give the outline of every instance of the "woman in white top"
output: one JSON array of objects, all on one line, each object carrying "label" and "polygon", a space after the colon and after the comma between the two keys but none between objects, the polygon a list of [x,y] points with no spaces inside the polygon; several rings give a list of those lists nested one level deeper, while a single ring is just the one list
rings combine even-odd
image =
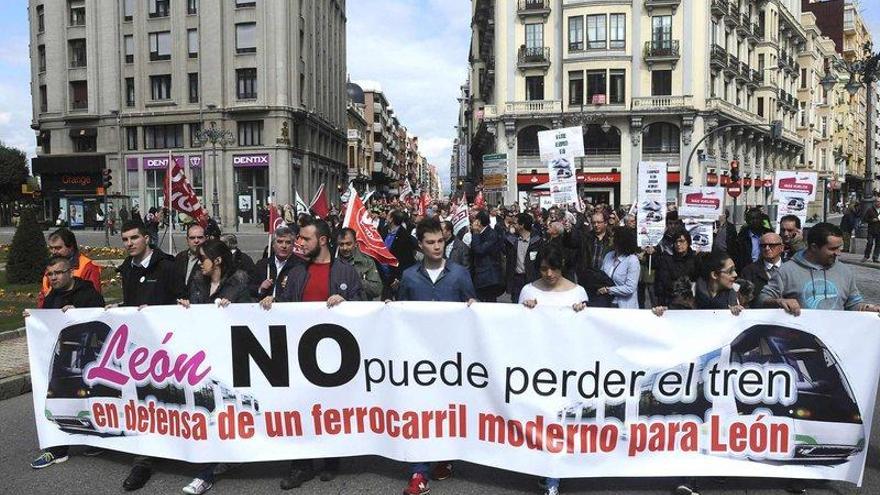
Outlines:
[{"label": "woman in white top", "polygon": [[635,230],[627,227],[619,227],[614,231],[613,244],[614,250],[608,253],[604,258],[602,268],[604,273],[612,279],[614,285],[599,288],[597,293],[601,295],[610,295],[614,297],[613,302],[620,308],[639,309],[638,296],[638,284],[641,268],[639,260],[636,254],[639,250]]},{"label": "woman in white top", "polygon": [[[541,278],[523,287],[518,302],[531,309],[538,305],[547,306],[560,306],[571,307],[574,311],[579,312],[585,308],[588,300],[587,294],[583,287],[570,281],[563,276],[565,261],[562,249],[555,245],[545,245],[539,252],[540,265],[539,266]],[[545,478],[546,495],[559,495],[559,478]]]}]

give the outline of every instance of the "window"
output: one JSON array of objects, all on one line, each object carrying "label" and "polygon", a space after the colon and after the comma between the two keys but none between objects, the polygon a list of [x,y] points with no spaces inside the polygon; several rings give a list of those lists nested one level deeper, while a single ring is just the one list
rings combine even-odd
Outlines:
[{"label": "window", "polygon": [[806,102],[799,102],[798,117],[799,127],[807,127],[806,118]]},{"label": "window", "polygon": [[807,70],[806,68],[802,68],[800,72],[800,88],[802,89],[806,89],[807,87]]},{"label": "window", "polygon": [[204,190],[203,169],[201,166],[196,167],[191,164],[190,167],[190,182],[194,192],[199,199],[203,201]]},{"label": "window", "polygon": [[237,83],[237,99],[257,99],[257,69],[255,68],[236,69]]},{"label": "window", "polygon": [[237,123],[238,127],[238,146],[257,146],[262,145],[262,135],[263,121],[240,121]]},{"label": "window", "polygon": [[606,28],[606,17],[603,13],[602,15],[587,15],[587,27],[588,49],[606,49],[607,45],[606,41],[607,37]]},{"label": "window", "polygon": [[42,84],[39,88],[39,98],[40,112],[44,113],[48,111],[47,90],[47,86]]},{"label": "window", "polygon": [[195,148],[201,147],[202,143],[199,139],[198,134],[201,130],[201,123],[193,123],[189,125],[190,147]]},{"label": "window", "polygon": [[125,63],[130,64],[134,62],[134,42],[133,35],[124,35],[124,47]]},{"label": "window", "polygon": [[656,70],[651,71],[652,79],[652,96],[667,96],[672,95],[672,70]]},{"label": "window", "polygon": [[169,8],[170,0],[148,0],[149,6],[149,18],[169,17]]},{"label": "window", "polygon": [[584,49],[584,22],[583,17],[579,16],[569,18],[569,51],[580,51]]},{"label": "window", "polygon": [[671,49],[672,33],[672,16],[654,16],[652,19],[652,42],[655,49]]},{"label": "window", "polygon": [[199,6],[199,0],[187,0],[187,14],[190,15],[194,15],[198,14]]},{"label": "window", "polygon": [[135,83],[134,78],[125,78],[126,96],[126,107],[134,107],[136,102],[135,93]]},{"label": "window", "polygon": [[544,45],[543,40],[543,24],[525,24],[525,31],[526,49],[534,49],[543,48]]},{"label": "window", "polygon": [[609,36],[610,38],[609,49],[624,49],[626,45],[626,14],[610,14],[609,19]]},{"label": "window", "polygon": [[42,145],[43,153],[46,154],[51,154],[51,131],[44,131],[38,136],[42,138],[38,145]]},{"label": "window", "polygon": [[86,47],[86,39],[75,39],[68,42],[69,50],[69,66],[72,68],[86,67],[87,62]]},{"label": "window", "polygon": [[149,33],[150,59],[151,61],[164,60],[171,60],[171,31],[164,31],[160,32]]},{"label": "window", "polygon": [[183,147],[183,132],[182,125],[159,125],[155,126],[144,126],[144,137],[145,149],[179,148]]},{"label": "window", "polygon": [[71,108],[76,110],[79,109],[88,109],[88,86],[87,81],[70,81],[70,90]]},{"label": "window", "polygon": [[252,53],[256,52],[256,23],[240,23],[236,25],[236,47],[237,53]]},{"label": "window", "polygon": [[605,70],[588,70],[586,78],[587,82],[587,104],[603,104],[607,103],[606,92],[607,94],[607,76]]},{"label": "window", "polygon": [[189,58],[197,58],[199,53],[199,44],[198,29],[188,29],[187,32],[187,36],[188,54]]},{"label": "window", "polygon": [[124,13],[124,21],[132,21],[134,13],[135,8],[134,4],[136,0],[124,0],[124,7],[123,5]]},{"label": "window", "polygon": [[821,119],[821,134],[823,138],[827,138],[828,136],[828,117],[824,115]]},{"label": "window", "polygon": [[188,85],[189,103],[199,103],[199,73],[188,73]]},{"label": "window", "polygon": [[37,26],[37,32],[42,34],[45,30],[45,21],[44,6],[39,4],[36,8]]},{"label": "window", "polygon": [[126,147],[128,151],[134,151],[138,149],[138,136],[137,127],[125,127],[126,137]]},{"label": "window", "polygon": [[80,135],[70,137],[73,143],[74,151],[77,152],[94,152],[97,150],[96,143],[96,136]]},{"label": "window", "polygon": [[152,169],[150,170],[145,170],[146,179],[145,190],[145,196],[146,205],[141,205],[144,211],[154,207],[161,208],[164,203],[164,191],[167,184],[166,177],[166,169]]},{"label": "window", "polygon": [[68,0],[69,16],[69,26],[84,26],[86,22],[85,0]]},{"label": "window", "polygon": [[680,153],[680,132],[678,128],[672,124],[660,122],[649,126],[644,138],[643,153]]},{"label": "window", "polygon": [[253,7],[257,4],[255,0],[236,0],[236,7],[238,8],[249,7]]},{"label": "window", "polygon": [[150,76],[151,90],[151,99],[155,101],[167,100],[171,100],[171,92],[172,80],[171,75],[158,75],[154,76]]},{"label": "window", "polygon": [[584,88],[583,71],[574,71],[569,73],[569,105],[582,105],[584,102],[583,98],[584,96]]},{"label": "window", "polygon": [[623,69],[611,69],[609,77],[609,104],[624,104],[626,95],[625,90],[626,71]]},{"label": "window", "polygon": [[46,54],[45,45],[38,45],[38,62],[39,72],[46,72]]},{"label": "window", "polygon": [[530,101],[540,101],[544,99],[544,76],[529,76],[525,78],[526,86],[526,99]]}]

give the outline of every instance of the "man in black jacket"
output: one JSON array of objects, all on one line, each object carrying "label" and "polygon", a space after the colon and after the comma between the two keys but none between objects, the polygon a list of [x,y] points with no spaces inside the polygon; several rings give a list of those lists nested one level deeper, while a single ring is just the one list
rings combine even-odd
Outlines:
[{"label": "man in black jacket", "polygon": [[239,249],[238,248],[237,236],[233,234],[222,234],[220,240],[227,245],[232,253],[236,268],[243,270],[250,277],[254,277],[255,267],[253,259],[247,254]]},{"label": "man in black jacket", "polygon": [[740,276],[754,284],[754,294],[760,294],[764,286],[769,282],[773,275],[781,266],[783,262],[784,244],[782,237],[778,234],[772,232],[762,235],[760,242],[761,256],[759,260],[747,266],[742,272]]},{"label": "man in black jacket", "polygon": [[760,259],[760,237],[771,230],[764,223],[764,214],[756,208],[747,212],[745,216],[746,224],[740,231],[736,238],[733,246],[730,245],[730,241],[728,239],[728,251],[735,264],[738,271],[741,272],[750,264]]},{"label": "man in black jacket", "polygon": [[523,213],[516,216],[515,225],[516,235],[505,233],[506,259],[506,281],[507,291],[511,297],[511,302],[517,303],[522,289],[526,284],[536,281],[540,276],[539,269],[540,261],[538,254],[543,245],[543,240],[532,233],[533,220],[529,214]]},{"label": "man in black jacket", "polygon": [[[360,276],[353,266],[340,260],[333,260],[328,243],[332,235],[329,225],[324,220],[315,220],[300,229],[297,242],[306,255],[306,262],[295,264],[289,271],[286,284],[275,297],[268,295],[260,303],[264,309],[270,310],[275,299],[279,302],[325,302],[329,308],[346,301],[364,301],[362,285]],[[287,474],[280,484],[281,488],[285,490],[296,488],[313,478],[315,473],[312,459],[290,461]],[[323,481],[329,481],[334,478],[339,468],[339,458],[327,458],[319,477]]]},{"label": "man in black jacket", "polygon": [[[60,309],[64,311],[75,308],[97,308],[104,307],[105,303],[104,299],[91,283],[72,275],[71,261],[66,256],[55,256],[50,259],[46,272],[51,289],[44,299],[43,309]],[[40,469],[66,461],[68,457],[69,447],[65,445],[48,448],[32,461],[31,468]],[[93,449],[87,452],[101,453],[99,449]],[[23,316],[28,317],[29,313],[25,311]]]},{"label": "man in black jacket", "polygon": [[[175,305],[178,298],[184,297],[176,278],[174,258],[158,249],[150,248],[151,239],[143,223],[137,220],[131,220],[120,228],[123,243],[129,255],[117,269],[122,279],[123,299],[122,306],[142,308],[149,305]],[[123,483],[123,488],[127,491],[140,489],[148,482],[152,474],[152,458],[145,456],[136,456],[130,473]]]},{"label": "man in black jacket", "polygon": [[389,212],[386,217],[387,227],[382,233],[385,244],[398,261],[398,266],[380,265],[380,273],[383,279],[383,293],[382,298],[385,300],[392,299],[395,295],[404,271],[415,263],[415,252],[417,248],[417,242],[404,225],[406,217],[403,211],[395,209]]},{"label": "man in black jacket", "polygon": [[470,247],[453,234],[454,226],[449,220],[442,222],[442,234],[445,240],[444,254],[444,258],[451,262],[458,264],[469,270],[471,263]]},{"label": "man in black jacket", "polygon": [[862,262],[866,262],[870,259],[875,263],[880,262],[880,198],[876,198],[872,206],[867,207],[863,216],[863,220],[867,225],[867,244]]},{"label": "man in black jacket", "polygon": [[174,259],[175,265],[175,277],[179,287],[178,292],[184,294],[188,295],[190,282],[194,273],[199,270],[200,266],[198,258],[199,246],[205,242],[206,238],[205,228],[198,224],[192,224],[187,228],[186,239],[188,249],[177,254]]},{"label": "man in black jacket", "polygon": [[268,296],[276,297],[286,284],[288,273],[292,267],[302,261],[294,253],[295,234],[289,227],[283,227],[276,230],[272,247],[272,255],[257,262],[251,274],[251,294],[257,300],[262,300]]}]

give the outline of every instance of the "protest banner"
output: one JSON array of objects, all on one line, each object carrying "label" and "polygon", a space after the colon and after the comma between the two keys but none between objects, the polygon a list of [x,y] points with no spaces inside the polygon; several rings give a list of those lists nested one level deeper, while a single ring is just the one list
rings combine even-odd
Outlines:
[{"label": "protest banner", "polygon": [[484,191],[500,191],[502,192],[507,190],[507,181],[508,165],[507,154],[483,155],[483,181]]},{"label": "protest banner", "polygon": [[793,199],[800,199],[805,203],[815,201],[818,176],[816,172],[790,171],[784,171],[780,170],[775,172],[774,179],[773,199],[781,203],[788,202]]},{"label": "protest banner", "polygon": [[377,455],[408,462],[457,459],[535,475],[562,477],[729,476],[834,479],[860,483],[868,449],[880,359],[877,314],[807,310],[797,319],[778,310],[748,310],[736,318],[728,311],[672,311],[660,318],[647,311],[592,308],[577,314],[568,308],[452,303],[345,303],[329,310],[324,303],[278,303],[268,312],[255,305],[125,308],[112,309],[34,310],[26,322],[37,431],[41,447],[75,444],[192,462],[251,462],[338,456]]},{"label": "protest banner", "polygon": [[583,128],[579,126],[538,132],[539,150],[541,161],[548,163],[559,158],[567,157],[572,164],[576,158],[585,156],[583,136]]},{"label": "protest banner", "polygon": [[667,173],[667,162],[639,162],[638,176],[637,213],[637,234],[639,247],[656,246],[661,240],[666,228],[666,217],[667,207],[666,203]]},{"label": "protest banner", "polygon": [[700,218],[715,221],[723,214],[725,192],[723,187],[693,187],[683,186],[681,189],[681,202],[679,208],[679,217]]},{"label": "protest banner", "polygon": [[690,235],[691,239],[691,248],[694,252],[701,253],[706,253],[711,252],[714,238],[714,222],[704,220],[697,218],[684,218],[683,220],[685,227]]}]

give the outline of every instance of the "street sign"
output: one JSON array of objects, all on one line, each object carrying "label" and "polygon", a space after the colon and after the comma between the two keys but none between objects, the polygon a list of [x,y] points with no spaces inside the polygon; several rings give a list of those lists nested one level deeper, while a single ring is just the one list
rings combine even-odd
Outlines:
[{"label": "street sign", "polygon": [[742,187],[741,183],[737,182],[738,183],[732,183],[727,187],[727,191],[728,195],[735,199],[739,197],[742,193]]}]

